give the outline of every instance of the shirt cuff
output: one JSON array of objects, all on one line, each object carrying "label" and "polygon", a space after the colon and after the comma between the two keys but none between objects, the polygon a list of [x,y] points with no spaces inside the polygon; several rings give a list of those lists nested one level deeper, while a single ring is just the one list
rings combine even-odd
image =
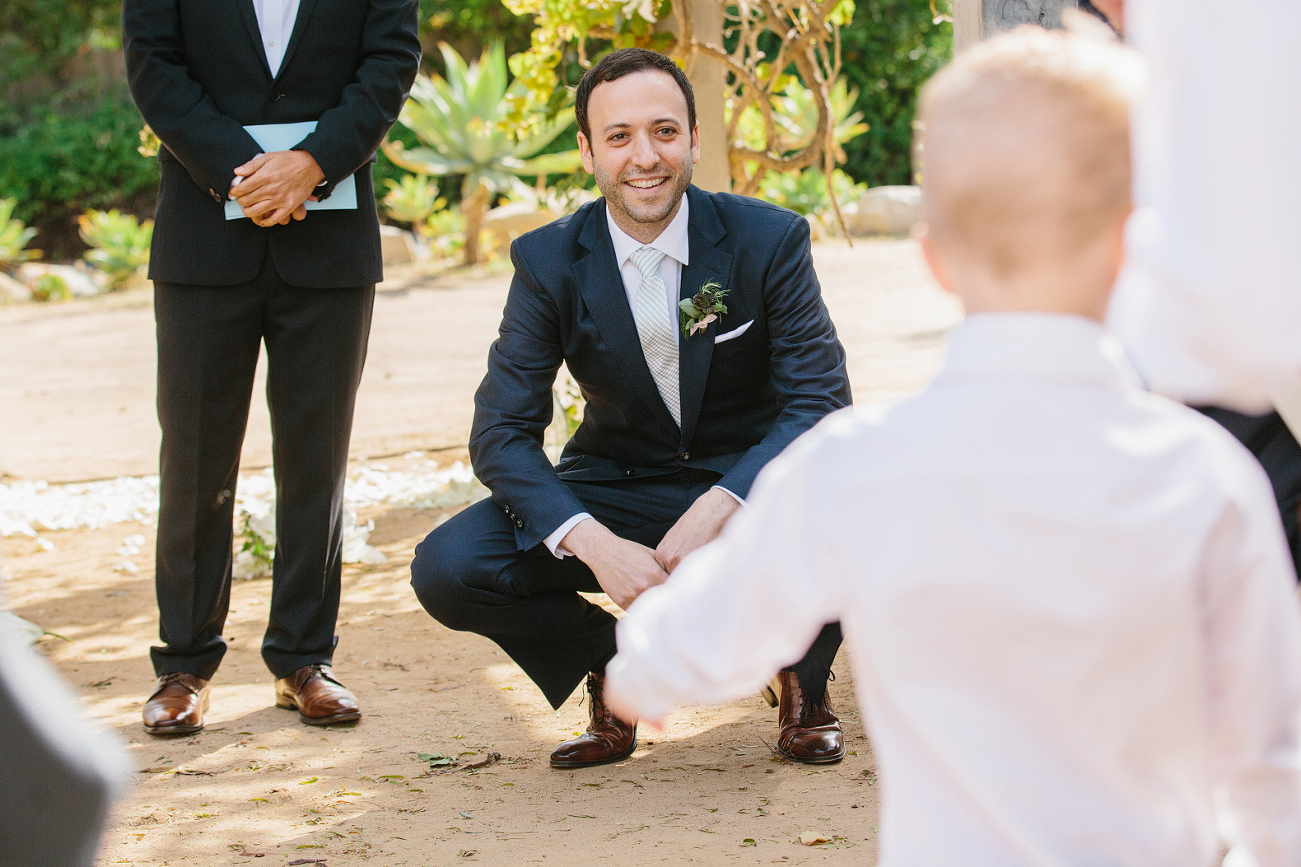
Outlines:
[{"label": "shirt cuff", "polygon": [[544,544],[555,557],[562,559],[573,554],[562,547],[560,543],[570,530],[581,521],[592,517],[589,513],[581,512],[570,518],[543,540]]},{"label": "shirt cuff", "polygon": [[720,485],[714,485],[711,489],[721,490],[735,500],[739,505],[743,506],[747,505],[744,499],[732,491]]}]

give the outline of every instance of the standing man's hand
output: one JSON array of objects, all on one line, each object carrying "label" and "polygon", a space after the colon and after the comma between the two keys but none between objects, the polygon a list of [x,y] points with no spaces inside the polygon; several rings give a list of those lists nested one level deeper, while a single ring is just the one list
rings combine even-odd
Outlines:
[{"label": "standing man's hand", "polygon": [[605,593],[618,605],[626,610],[642,592],[667,580],[668,574],[657,561],[655,552],[641,544],[620,538],[599,522],[590,518],[581,521],[566,534],[560,543],[563,548],[576,556],[591,569]]},{"label": "standing man's hand", "polygon": [[740,505],[738,501],[721,489],[714,488],[701,495],[679,519],[664,537],[655,551],[655,558],[666,572],[671,573],[688,554],[717,538],[727,521]]},{"label": "standing man's hand", "polygon": [[288,223],[290,219],[301,220],[305,217],[305,204],[325,175],[311,154],[305,151],[289,150],[261,154],[235,169],[237,179],[232,183],[230,195],[237,200],[246,215],[256,224],[263,227]]}]

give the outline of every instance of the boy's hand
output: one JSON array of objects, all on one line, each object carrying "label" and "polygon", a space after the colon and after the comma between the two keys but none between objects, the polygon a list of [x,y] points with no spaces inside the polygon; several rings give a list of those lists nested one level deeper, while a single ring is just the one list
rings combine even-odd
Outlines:
[{"label": "boy's hand", "polygon": [[634,725],[639,722],[644,722],[656,729],[662,731],[664,727],[665,717],[654,720],[639,720],[638,716],[624,700],[615,687],[607,681],[603,691],[603,696],[607,706],[612,713],[629,725]]},{"label": "boy's hand", "polygon": [[1115,28],[1123,34],[1124,28],[1124,14],[1125,0],[1091,0],[1093,6],[1103,13]]}]

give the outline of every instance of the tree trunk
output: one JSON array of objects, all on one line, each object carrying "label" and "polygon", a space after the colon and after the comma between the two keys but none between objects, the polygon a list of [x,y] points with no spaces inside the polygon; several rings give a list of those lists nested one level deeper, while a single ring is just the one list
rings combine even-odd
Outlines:
[{"label": "tree trunk", "polygon": [[489,191],[486,185],[481,183],[467,196],[463,196],[461,207],[465,222],[464,265],[469,266],[477,264],[479,260],[479,241],[483,218],[487,210],[489,198]]}]

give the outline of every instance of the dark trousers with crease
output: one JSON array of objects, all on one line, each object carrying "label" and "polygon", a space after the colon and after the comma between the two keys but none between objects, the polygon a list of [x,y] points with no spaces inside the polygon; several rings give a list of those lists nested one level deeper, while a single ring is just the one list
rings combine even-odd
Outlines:
[{"label": "dark trousers with crease", "polygon": [[263,660],[278,679],[312,663],[331,662],[340,594],[343,492],[355,397],[364,364],[374,298],[374,285],[344,289],[309,289],[285,284],[268,258],[257,277],[247,284],[218,287],[155,283],[155,301],[158,353],[158,412],[162,433],[156,583],[162,646],[150,650],[156,673],[185,672],[210,680],[227,649],[222,633],[229,605],[235,489],[260,347],[265,343],[267,358],[266,394],[271,418],[276,495],[276,549],[269,620],[262,647]]},{"label": "dark trousers with crease", "polygon": [[[412,567],[412,585],[421,603],[433,617],[448,628],[481,634],[495,641],[539,687],[554,708],[559,708],[589,671],[602,671],[616,651],[615,616],[578,594],[602,592],[593,572],[576,557],[557,558],[542,544],[522,553],[517,548],[513,522],[494,501],[483,500],[465,509],[430,533],[417,548]],[[709,471],[682,470],[670,475],[613,482],[565,482],[591,515],[619,536],[654,548],[688,507],[720,478]],[[838,623],[825,626],[804,658],[792,666],[812,701],[820,701],[842,637]]]}]

